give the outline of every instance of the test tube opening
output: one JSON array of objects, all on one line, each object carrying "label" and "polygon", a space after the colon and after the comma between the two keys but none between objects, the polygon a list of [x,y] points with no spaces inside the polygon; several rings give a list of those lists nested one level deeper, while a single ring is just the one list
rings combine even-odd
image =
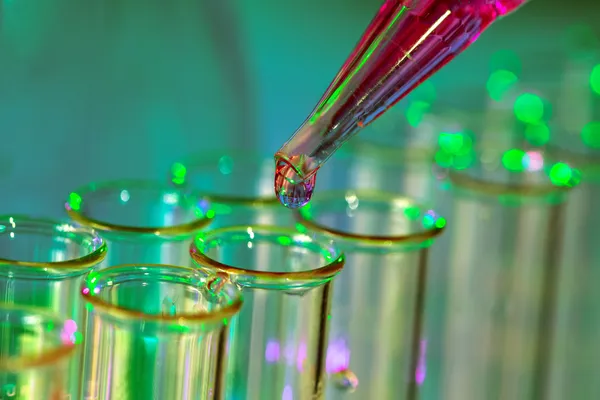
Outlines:
[{"label": "test tube opening", "polygon": [[[331,240],[321,236],[302,233],[286,228],[262,225],[236,226],[221,228],[199,234],[190,248],[190,254],[199,268],[208,272],[219,271],[226,274],[239,285],[252,288],[262,288],[282,290],[302,290],[321,285],[334,277],[343,268],[344,257]],[[261,260],[260,253],[271,255],[272,259],[266,256]],[[286,261],[282,263],[272,263],[273,259]]]},{"label": "test tube opening", "polygon": [[72,276],[80,276],[86,273],[105,258],[107,247],[104,241],[92,230],[67,223],[18,215],[6,216],[0,216],[0,275],[9,276],[14,279],[60,279]]},{"label": "test tube opening", "polygon": [[122,234],[138,234],[174,238],[189,237],[191,233],[207,226],[215,215],[206,199],[186,191],[176,189],[165,183],[143,180],[121,180],[98,183],[93,183],[71,192],[65,206],[67,212],[70,217],[83,225],[95,228],[105,233]]}]

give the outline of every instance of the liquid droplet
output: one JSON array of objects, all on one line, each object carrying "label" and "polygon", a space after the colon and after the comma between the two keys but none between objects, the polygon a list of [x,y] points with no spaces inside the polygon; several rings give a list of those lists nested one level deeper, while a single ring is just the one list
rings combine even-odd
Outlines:
[{"label": "liquid droplet", "polygon": [[275,193],[281,204],[290,209],[296,209],[305,206],[311,199],[314,189],[316,181],[316,173],[314,173],[307,179],[302,179],[292,166],[284,161],[279,161],[276,169],[274,186]]},{"label": "liquid droplet", "polygon": [[332,375],[332,380],[334,384],[338,389],[349,393],[354,392],[357,388],[359,383],[358,379],[354,373],[348,369],[344,369],[338,372],[337,372]]}]

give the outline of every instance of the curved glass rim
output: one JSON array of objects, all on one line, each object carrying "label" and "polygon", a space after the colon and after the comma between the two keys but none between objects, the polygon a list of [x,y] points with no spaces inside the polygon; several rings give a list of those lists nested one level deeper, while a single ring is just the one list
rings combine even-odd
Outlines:
[{"label": "curved glass rim", "polygon": [[196,263],[226,274],[234,276],[244,275],[253,277],[259,280],[269,280],[278,281],[285,280],[287,285],[291,281],[317,282],[332,278],[343,269],[345,262],[345,257],[342,251],[337,248],[333,260],[322,266],[306,271],[285,272],[281,271],[260,271],[226,264],[218,261],[206,255],[197,245],[200,238],[207,240],[213,239],[227,233],[240,232],[247,233],[249,228],[256,232],[261,232],[271,235],[294,237],[301,236],[307,237],[314,243],[323,248],[328,248],[332,247],[324,242],[324,238],[311,236],[289,228],[267,225],[240,225],[220,228],[201,233],[196,237],[190,246],[190,254],[192,258]]},{"label": "curved glass rim", "polygon": [[[179,162],[189,169],[200,169],[204,167],[213,166],[224,155],[232,155],[244,159],[251,159],[254,157],[260,157],[266,160],[271,159],[273,155],[263,155],[260,153],[237,150],[218,150],[194,153],[187,156]],[[204,197],[214,203],[220,203],[236,205],[257,206],[264,206],[279,205],[278,200],[274,193],[268,196],[242,196],[218,194],[202,191]],[[180,185],[175,184],[175,187],[180,187]]]},{"label": "curved glass rim", "polygon": [[596,154],[590,154],[582,153],[551,145],[547,145],[547,149],[548,153],[572,162],[574,167],[580,170],[583,175],[590,175],[585,177],[592,177],[592,179],[596,179],[600,178],[600,151]]},{"label": "curved glass rim", "polygon": [[[76,233],[88,236],[96,240],[99,240],[101,244],[93,251],[83,256],[69,260],[40,262],[7,259],[0,257],[0,266],[7,265],[36,268],[41,269],[49,268],[56,269],[72,269],[81,270],[81,273],[103,261],[106,256],[107,250],[106,242],[92,229],[82,226],[75,226],[67,222],[62,222],[54,220],[42,218],[37,218],[24,215],[14,214],[16,215],[0,215],[0,221],[9,221],[11,218],[26,221],[41,228],[72,227],[71,233]],[[54,232],[48,230],[49,234]]]},{"label": "curved glass rim", "polygon": [[[149,314],[142,312],[115,305],[101,299],[91,294],[89,290],[86,293],[87,284],[88,279],[106,278],[112,275],[119,276],[121,272],[125,270],[138,269],[145,272],[148,268],[157,268],[169,270],[173,272],[189,274],[197,271],[197,269],[165,264],[156,264],[144,263],[142,264],[123,264],[114,266],[97,271],[92,278],[86,278],[85,282],[82,284],[80,294],[87,302],[110,315],[116,316],[125,319],[143,319],[147,321],[173,323],[179,323],[186,322],[190,323],[213,322],[221,321],[231,317],[238,313],[243,303],[242,293],[238,292],[233,302],[213,312],[202,312],[171,315],[163,315]],[[215,278],[220,277],[215,274]]]},{"label": "curved glass rim", "polygon": [[448,175],[449,179],[458,187],[491,196],[512,196],[535,197],[540,197],[564,194],[571,190],[574,187],[553,185],[549,183],[530,183],[532,184],[507,183],[484,179],[475,177],[464,172],[454,170],[450,169]]},{"label": "curved glass rim", "polygon": [[[77,347],[76,343],[68,342],[62,342],[62,344],[56,347],[43,352],[42,354],[31,356],[24,356],[0,358],[0,371],[12,371],[16,372],[31,368],[51,365],[64,358],[71,356]],[[0,303],[0,314],[7,312],[14,312],[29,315],[41,316],[46,321],[59,322],[65,322],[59,316],[50,314],[47,310],[36,307],[2,303]]]},{"label": "curved glass rim", "polygon": [[[309,229],[324,233],[343,240],[362,241],[380,245],[418,243],[437,238],[444,230],[446,226],[440,227],[434,226],[430,228],[426,228],[422,231],[418,232],[399,235],[372,235],[353,233],[325,225],[317,222],[310,216],[307,207],[297,210],[295,214],[300,223],[304,225]],[[390,204],[395,200],[407,201],[422,208],[426,208],[409,197],[400,195],[396,193],[374,190],[350,190],[359,197],[370,201]],[[311,204],[325,203],[330,202],[337,202],[341,199],[343,199],[348,191],[336,190],[325,191],[320,193],[318,198],[311,200]]]},{"label": "curved glass rim", "polygon": [[[212,222],[213,217],[205,215],[191,222],[170,226],[145,227],[115,224],[88,217],[83,213],[72,208],[67,200],[65,204],[66,211],[70,218],[82,225],[88,226],[101,231],[108,231],[128,233],[146,234],[150,234],[158,236],[172,236],[186,234],[190,234],[207,226]],[[89,195],[101,190],[121,189],[124,186],[136,189],[155,189],[165,191],[173,190],[180,191],[183,196],[195,196],[197,195],[180,190],[160,181],[153,180],[133,179],[124,179],[122,180],[114,180],[88,184],[77,189],[72,192],[81,196],[83,202],[85,202],[85,195]],[[197,196],[198,199],[205,198],[204,196]]]}]

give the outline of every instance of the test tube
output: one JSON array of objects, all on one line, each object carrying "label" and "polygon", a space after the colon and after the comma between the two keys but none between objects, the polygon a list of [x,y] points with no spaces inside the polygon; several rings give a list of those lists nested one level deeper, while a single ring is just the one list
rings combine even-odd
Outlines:
[{"label": "test tube", "polygon": [[[189,400],[221,399],[223,359],[229,321],[239,310],[242,304],[241,293],[237,287],[226,280],[216,276],[208,276],[192,268],[151,264],[133,264],[110,267],[90,274],[82,288],[82,295],[87,303],[88,335],[85,345],[83,399],[166,399]],[[161,298],[155,293],[164,293]]]},{"label": "test tube", "polygon": [[418,384],[422,381],[424,367],[422,361],[427,344],[423,331],[424,305],[429,247],[444,229],[445,220],[433,210],[412,200],[390,192],[363,190],[350,191],[325,191],[317,194],[305,208],[299,210],[298,216],[302,229],[323,234],[335,240],[347,257],[346,268],[335,281],[331,315],[331,329],[327,354],[327,371],[329,378],[326,399],[392,399],[415,398]]},{"label": "test tube", "polygon": [[226,227],[203,233],[198,236],[189,251],[199,269],[212,273],[226,273],[233,282],[242,287],[245,294],[245,304],[241,312],[232,325],[226,383],[226,399],[262,400],[267,399],[322,399],[331,287],[331,280],[343,269],[344,257],[328,238],[300,233],[292,229],[256,225]]},{"label": "test tube", "polygon": [[68,383],[70,366],[76,354],[75,334],[79,334],[72,322],[46,310],[28,306],[19,306],[0,302],[0,398],[5,399],[41,400],[72,399],[76,398]]},{"label": "test tube", "polygon": [[509,149],[495,148],[477,149],[474,163],[462,170],[453,170],[449,176],[453,186],[448,199],[456,223],[449,234],[450,250],[448,255],[446,312],[448,316],[441,356],[432,357],[429,361],[442,363],[442,380],[437,383],[444,398],[465,400],[489,398],[524,399],[546,399],[550,368],[558,270],[564,230],[564,205],[570,189],[577,181],[576,172],[565,162],[556,162],[540,150],[514,147]]},{"label": "test tube", "polygon": [[273,178],[274,168],[272,155],[265,156],[257,153],[243,151],[221,150],[222,151],[204,152],[190,155],[181,161],[176,162],[172,165],[169,177],[172,184],[185,190],[198,191],[208,198],[215,213],[215,218],[211,225],[211,229],[225,226],[258,224],[262,225],[293,226],[294,222],[292,214],[281,208],[275,196],[273,189]]},{"label": "test tube", "polygon": [[[84,309],[78,295],[80,286],[86,274],[100,264],[107,254],[107,245],[93,230],[68,223],[40,218],[16,215],[0,217],[0,301],[10,304],[38,307],[55,313],[65,318],[71,326],[77,342],[81,340],[80,333],[84,318]],[[70,388],[70,393],[75,396],[79,382],[80,366],[74,361],[67,384]]]},{"label": "test tube", "polygon": [[70,217],[82,225],[94,228],[107,242],[111,250],[100,268],[104,268],[111,265],[134,263],[158,263],[185,266],[191,265],[188,253],[189,245],[193,239],[193,234],[207,226],[211,221],[214,213],[206,199],[191,193],[181,191],[164,183],[145,180],[118,180],[87,185],[70,193],[65,208]]}]

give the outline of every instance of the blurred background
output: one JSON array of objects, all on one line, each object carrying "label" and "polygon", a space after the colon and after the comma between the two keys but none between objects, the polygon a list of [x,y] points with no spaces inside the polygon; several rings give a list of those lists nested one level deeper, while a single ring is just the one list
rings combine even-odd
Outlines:
[{"label": "blurred background", "polygon": [[[65,192],[91,180],[119,177],[162,177],[172,162],[193,151],[221,148],[255,148],[268,154],[275,152],[310,112],[379,6],[380,0],[308,0],[301,2],[261,1],[175,1],[169,5],[153,0],[141,7],[137,2],[13,1],[1,2],[0,69],[0,129],[2,137],[0,164],[0,186],[3,190],[2,208],[16,212],[35,210],[44,214],[60,211]],[[493,56],[509,50],[519,58],[506,68],[517,67],[520,81],[542,88],[556,85],[564,68],[565,42],[570,27],[587,25],[576,34],[582,46],[597,44],[583,33],[600,30],[597,19],[600,6],[597,2],[545,0],[533,2],[483,34],[479,41],[433,78],[437,99],[468,102],[464,87],[484,87],[492,68],[503,67]],[[366,135],[386,128],[393,116],[386,121],[377,121]]]}]

